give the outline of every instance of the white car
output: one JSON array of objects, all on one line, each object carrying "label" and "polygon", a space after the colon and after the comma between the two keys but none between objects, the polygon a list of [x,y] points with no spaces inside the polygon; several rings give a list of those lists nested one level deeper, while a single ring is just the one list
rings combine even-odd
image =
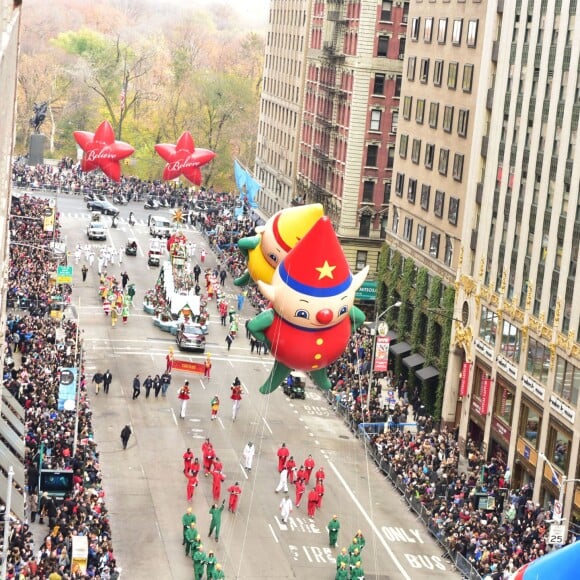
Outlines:
[{"label": "white car", "polygon": [[175,233],[175,227],[172,221],[168,218],[163,217],[159,216],[151,216],[149,221],[149,225],[150,235],[161,238],[168,238]]},{"label": "white car", "polygon": [[87,230],[87,236],[89,240],[107,240],[107,229],[105,225],[101,222],[93,221],[88,225]]}]

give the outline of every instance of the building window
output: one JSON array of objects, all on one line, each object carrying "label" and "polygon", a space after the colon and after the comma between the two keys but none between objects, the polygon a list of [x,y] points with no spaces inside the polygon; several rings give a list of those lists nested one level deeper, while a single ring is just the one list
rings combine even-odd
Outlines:
[{"label": "building window", "polygon": [[440,235],[436,233],[431,233],[429,252],[429,255],[434,258],[438,258],[440,239]]},{"label": "building window", "polygon": [[554,392],[564,400],[576,406],[578,399],[578,395],[580,388],[580,368],[578,368],[562,357],[558,356],[557,358],[554,389]]},{"label": "building window", "polygon": [[408,217],[405,217],[404,224],[403,237],[406,241],[410,241],[412,239],[413,223],[413,219]]},{"label": "building window", "polygon": [[428,82],[429,73],[429,69],[430,59],[428,58],[422,58],[420,64],[420,82],[424,84]]},{"label": "building window", "polygon": [[530,337],[528,340],[528,350],[526,362],[526,372],[529,374],[541,383],[547,384],[548,380],[548,375],[550,368],[550,352],[548,346],[543,344],[534,338]]},{"label": "building window", "polygon": [[425,99],[417,99],[416,108],[416,119],[415,119],[418,124],[423,124],[425,107]]},{"label": "building window", "polygon": [[443,126],[444,131],[449,133],[452,131],[453,121],[454,107],[446,105],[444,109]]},{"label": "building window", "polygon": [[394,234],[397,234],[398,230],[399,218],[398,208],[394,206],[393,211],[393,219],[392,230]]},{"label": "building window", "polygon": [[376,167],[377,165],[378,154],[379,146],[377,145],[368,145],[367,147],[366,166],[371,167]]},{"label": "building window", "polygon": [[445,192],[440,190],[436,190],[435,195],[434,209],[434,213],[437,217],[441,218],[443,215],[445,195]]},{"label": "building window", "polygon": [[396,179],[395,192],[397,196],[402,197],[404,189],[405,179],[405,174],[399,173],[397,173]]},{"label": "building window", "polygon": [[446,176],[448,170],[449,150],[441,147],[440,152],[438,167],[439,174]]},{"label": "building window", "polygon": [[383,21],[390,22],[392,17],[391,13],[392,11],[392,4],[393,4],[392,0],[383,0],[382,3],[380,20]]},{"label": "building window", "polygon": [[459,198],[451,196],[449,198],[448,217],[448,221],[453,225],[457,225],[459,208]]},{"label": "building window", "polygon": [[399,40],[398,59],[400,60],[404,60],[405,53],[406,41],[405,37],[400,37]]},{"label": "building window", "polygon": [[436,129],[438,125],[438,119],[439,103],[435,102],[431,102],[430,104],[429,119],[429,124],[430,128],[432,128]]},{"label": "building window", "polygon": [[409,203],[414,204],[416,199],[417,180],[412,178],[409,178],[408,183],[408,193],[407,198],[409,202]]},{"label": "building window", "polygon": [[437,39],[438,43],[443,44],[446,42],[447,26],[448,19],[446,18],[440,18],[438,22],[438,35]]},{"label": "building window", "polygon": [[422,209],[426,211],[430,210],[429,209],[430,198],[430,194],[431,186],[427,184],[422,184],[421,193],[421,199],[420,204]]},{"label": "building window", "polygon": [[360,216],[359,235],[361,237],[370,237],[371,221],[371,215],[364,214]]},{"label": "building window", "polygon": [[444,264],[451,268],[453,257],[453,244],[452,240],[450,236],[446,235],[445,238]]},{"label": "building window", "polygon": [[425,167],[429,169],[432,169],[434,160],[435,146],[436,145],[428,143],[426,144],[425,153]]},{"label": "building window", "polygon": [[411,96],[405,96],[404,98],[403,111],[403,116],[405,120],[410,120],[412,107],[413,97]]},{"label": "building window", "polygon": [[368,252],[366,251],[358,250],[356,256],[356,262],[355,267],[357,271],[359,271],[365,268],[367,264],[368,256]]},{"label": "building window", "polygon": [[398,110],[394,110],[392,113],[391,118],[391,133],[396,133],[398,129],[398,114],[399,116]]},{"label": "building window", "polygon": [[487,343],[495,347],[498,321],[498,317],[497,313],[482,305],[480,328],[479,333],[479,337]]},{"label": "building window", "polygon": [[399,154],[401,158],[405,159],[407,155],[408,140],[408,136],[406,134],[402,134],[400,138],[399,150]]},{"label": "building window", "polygon": [[412,41],[418,41],[420,28],[420,18],[418,17],[414,17],[416,18],[412,18],[411,25],[411,32],[410,36]]},{"label": "building window", "polygon": [[456,19],[453,21],[452,40],[452,44],[458,47],[461,43],[462,28],[463,20],[461,19]]},{"label": "building window", "polygon": [[413,139],[412,148],[412,154],[411,159],[413,163],[418,164],[420,160],[421,146],[421,140],[417,139]]},{"label": "building window", "polygon": [[457,132],[460,137],[466,137],[468,129],[469,111],[466,109],[459,109],[458,114]]},{"label": "building window", "polygon": [[462,90],[467,93],[471,93],[472,89],[474,69],[474,65],[470,64],[465,64],[463,68]]},{"label": "building window", "polygon": [[395,85],[394,98],[400,98],[402,83],[402,75],[397,75],[395,81]]},{"label": "building window", "polygon": [[431,17],[427,18],[425,18],[424,29],[424,42],[427,43],[431,43],[432,39],[433,27],[433,23],[434,19]]},{"label": "building window", "polygon": [[452,176],[454,180],[460,182],[462,181],[464,162],[464,154],[455,153],[454,156],[453,167],[453,171]]},{"label": "building window", "polygon": [[471,48],[475,48],[477,43],[478,24],[478,20],[476,19],[474,20],[469,20],[468,22],[467,37],[466,41],[467,47]]},{"label": "building window", "polygon": [[373,95],[384,95],[385,84],[385,80],[386,76],[383,74],[377,73],[374,77],[373,91]]},{"label": "building window", "polygon": [[419,248],[423,250],[424,248],[425,242],[426,226],[422,225],[418,225],[417,229],[416,244]]},{"label": "building window", "polygon": [[444,64],[444,60],[436,59],[434,62],[433,82],[435,86],[441,86],[442,82],[442,77]]},{"label": "building window", "polygon": [[370,126],[368,130],[378,132],[381,128],[381,118],[382,114],[381,110],[377,109],[373,109],[371,112]]},{"label": "building window", "polygon": [[364,181],[363,186],[363,196],[362,201],[370,203],[374,201],[374,197],[375,181]]},{"label": "building window", "polygon": [[393,146],[389,146],[387,152],[387,161],[386,168],[388,169],[392,169],[394,165],[395,147]]},{"label": "building window", "polygon": [[572,443],[571,438],[566,432],[550,425],[548,433],[547,449],[546,454],[548,459],[564,473],[568,472],[568,468]]},{"label": "building window", "polygon": [[538,438],[541,430],[542,418],[542,414],[533,407],[530,406],[522,401],[521,406],[519,426],[519,432],[520,436],[533,446],[536,450],[538,447]]},{"label": "building window", "polygon": [[494,410],[494,415],[502,420],[507,424],[511,426],[513,417],[514,405],[514,395],[505,385],[498,381],[495,394],[493,412]]},{"label": "building window", "polygon": [[383,205],[387,205],[390,203],[391,185],[391,181],[385,181],[384,185],[383,196]]},{"label": "building window", "polygon": [[447,85],[449,89],[455,90],[457,85],[458,63],[456,62],[450,62],[448,66],[448,74]]},{"label": "building window", "polygon": [[409,57],[407,63],[407,79],[411,81],[413,81],[415,76],[415,72],[416,58],[414,57]]},{"label": "building window", "polygon": [[507,321],[503,321],[503,325],[500,349],[502,355],[508,359],[519,364],[521,348],[521,331],[514,325]]},{"label": "building window", "polygon": [[389,37],[382,35],[378,37],[377,53],[377,57],[388,57]]}]

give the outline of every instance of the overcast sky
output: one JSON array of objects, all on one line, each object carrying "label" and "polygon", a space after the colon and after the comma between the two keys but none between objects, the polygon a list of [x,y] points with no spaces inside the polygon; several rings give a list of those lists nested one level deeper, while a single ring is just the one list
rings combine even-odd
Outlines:
[{"label": "overcast sky", "polygon": [[242,15],[246,19],[264,27],[267,21],[270,0],[192,0],[177,0],[180,2],[187,2],[194,5],[197,4],[211,8],[212,4],[223,4],[231,6],[234,10]]}]

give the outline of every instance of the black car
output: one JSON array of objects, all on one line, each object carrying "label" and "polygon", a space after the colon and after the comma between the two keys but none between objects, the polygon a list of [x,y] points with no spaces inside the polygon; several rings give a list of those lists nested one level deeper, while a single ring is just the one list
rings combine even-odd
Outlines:
[{"label": "black car", "polygon": [[298,371],[293,371],[282,384],[284,394],[292,399],[305,399],[305,374]]},{"label": "black car", "polygon": [[87,202],[87,208],[91,211],[97,211],[105,215],[117,215],[119,212],[118,208],[117,208],[107,200],[91,200]]}]

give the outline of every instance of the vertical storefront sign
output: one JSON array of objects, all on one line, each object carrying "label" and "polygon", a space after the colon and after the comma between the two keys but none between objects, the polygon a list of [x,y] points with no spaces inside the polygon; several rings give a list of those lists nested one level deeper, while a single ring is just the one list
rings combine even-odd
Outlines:
[{"label": "vertical storefront sign", "polygon": [[492,379],[483,375],[481,382],[481,414],[486,415],[488,411],[489,402],[491,387]]},{"label": "vertical storefront sign", "polygon": [[469,383],[470,373],[472,363],[468,362],[464,362],[462,365],[462,370],[460,386],[459,397],[463,397],[467,396]]},{"label": "vertical storefront sign", "polygon": [[390,338],[383,336],[379,336],[376,338],[375,355],[375,360],[373,372],[386,372],[388,369],[388,361],[390,342]]}]

